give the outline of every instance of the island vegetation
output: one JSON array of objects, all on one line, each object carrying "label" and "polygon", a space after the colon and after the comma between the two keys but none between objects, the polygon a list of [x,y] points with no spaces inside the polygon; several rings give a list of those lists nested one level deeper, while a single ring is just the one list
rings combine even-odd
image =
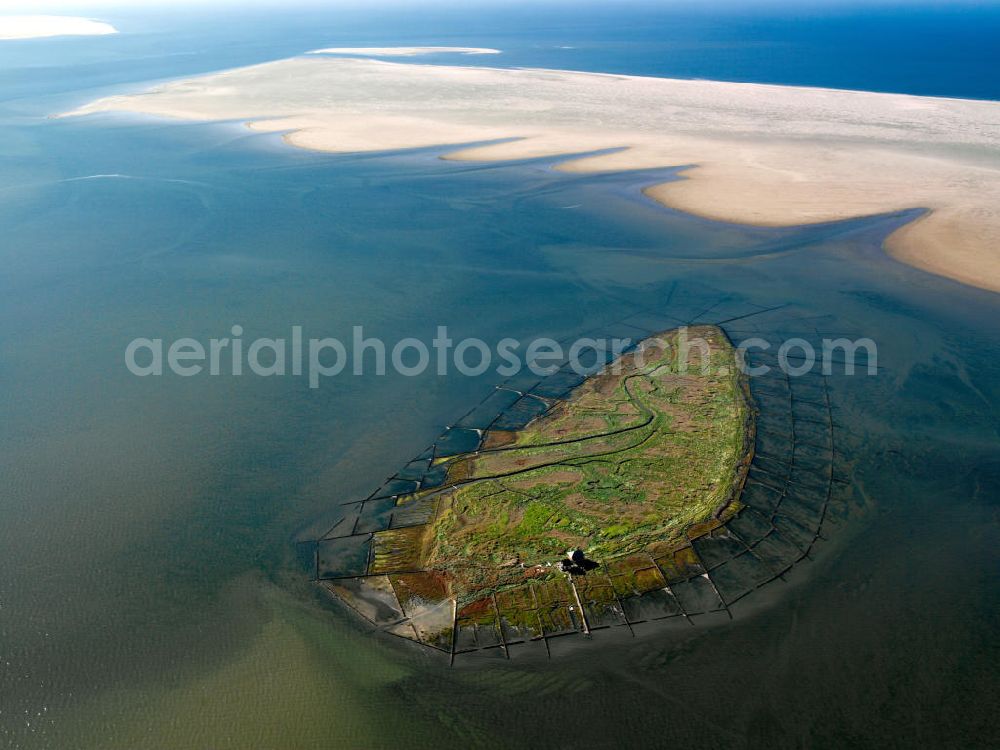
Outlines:
[{"label": "island vegetation", "polygon": [[[750,405],[725,334],[715,328],[686,329],[685,334],[698,345],[679,346],[677,331],[661,334],[578,387],[572,398],[558,403],[547,413],[516,432],[489,431],[480,450],[440,460],[448,465],[447,484],[435,521],[422,532],[418,566],[444,574],[452,594],[462,601],[529,579],[559,575],[557,564],[568,550],[582,549],[591,560],[602,561],[636,552],[661,550],[685,542],[687,530],[735,510],[736,494],[748,456]],[[682,362],[677,355],[684,347],[688,354]]]},{"label": "island vegetation", "polygon": [[431,456],[427,473],[437,478],[419,490],[390,497],[393,518],[388,527],[371,534],[363,576],[330,572],[323,585],[366,617],[395,634],[455,653],[457,648],[482,648],[562,633],[582,632],[639,617],[661,617],[680,613],[670,582],[697,580],[710,588],[692,540],[721,527],[740,510],[740,497],[753,452],[755,416],[745,376],[735,366],[735,353],[725,334],[714,326],[698,326],[654,335],[582,382],[569,395],[517,430],[486,429],[478,445],[471,451]]}]

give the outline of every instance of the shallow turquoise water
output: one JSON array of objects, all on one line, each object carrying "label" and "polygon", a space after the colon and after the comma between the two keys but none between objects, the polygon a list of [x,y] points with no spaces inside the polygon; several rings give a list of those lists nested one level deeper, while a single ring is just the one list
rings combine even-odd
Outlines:
[{"label": "shallow turquoise water", "polygon": [[[642,199],[638,187],[663,175],[567,176],[534,162],[497,166],[441,162],[433,151],[356,157],[301,152],[232,124],[199,125],[113,116],[76,120],[40,119],[122,84],[280,56],[330,41],[318,31],[301,46],[235,25],[211,52],[201,51],[209,33],[179,24],[171,35],[113,40],[111,61],[102,40],[67,41],[61,66],[42,66],[48,47],[6,49],[0,215],[0,410],[0,738],[13,747],[193,747],[552,746],[638,744],[649,746],[986,746],[996,735],[997,498],[1000,487],[998,298],[901,266],[880,253],[879,240],[907,217],[886,217],[803,229],[765,230],[715,224],[664,210]],[[747,325],[746,333],[869,336],[879,343],[879,376],[833,379],[839,443],[853,489],[853,511],[834,523],[811,563],[737,609],[734,621],[652,634],[637,642],[586,649],[555,661],[453,671],[428,655],[373,636],[316,597],[297,559],[296,544],[341,501],[366,494],[493,388],[494,377],[340,377],[314,391],[300,378],[134,378],[124,369],[123,348],[135,336],[219,336],[238,322],[249,337],[284,335],[292,325],[348,339],[352,324],[392,341],[411,335],[429,340],[438,324],[491,341],[607,330],[632,309],[662,309],[686,318],[787,303],[788,314]]]}]

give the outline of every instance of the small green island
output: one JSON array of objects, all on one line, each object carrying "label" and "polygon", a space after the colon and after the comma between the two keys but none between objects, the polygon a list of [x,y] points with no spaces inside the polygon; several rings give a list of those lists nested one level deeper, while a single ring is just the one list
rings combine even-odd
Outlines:
[{"label": "small green island", "polygon": [[[470,452],[430,459],[429,466],[446,471],[443,483],[393,498],[399,516],[418,508],[431,508],[424,523],[374,532],[365,576],[325,582],[327,588],[368,618],[394,633],[455,653],[455,648],[478,648],[565,631],[587,632],[620,614],[623,599],[662,589],[699,564],[691,539],[718,528],[739,509],[739,497],[753,453],[754,414],[745,376],[735,367],[734,351],[724,332],[714,326],[699,326],[652,336],[576,387],[569,396],[517,431],[486,430],[478,447]],[[590,572],[567,573],[562,564],[575,549],[585,554]]]}]

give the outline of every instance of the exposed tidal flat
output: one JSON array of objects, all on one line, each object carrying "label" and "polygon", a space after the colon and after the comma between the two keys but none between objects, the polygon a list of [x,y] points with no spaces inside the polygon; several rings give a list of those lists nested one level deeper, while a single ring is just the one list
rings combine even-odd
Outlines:
[{"label": "exposed tidal flat", "polygon": [[64,36],[100,36],[118,33],[111,24],[87,18],[57,15],[0,15],[0,41],[9,40],[24,40]]},{"label": "exposed tidal flat", "polygon": [[[973,286],[1000,292],[1000,103],[887,94],[560,71],[426,65],[334,57],[298,57],[162,85],[146,93],[108,97],[83,106],[71,114],[121,110],[197,120],[246,120],[256,130],[284,133],[290,143],[312,149],[341,152],[370,151],[492,140],[501,142],[456,151],[445,158],[484,161],[563,155],[562,170],[584,172],[688,166],[683,180],[648,187],[647,194],[666,205],[717,220],[764,225],[794,225],[917,208],[929,209],[927,216],[887,238],[886,249],[902,261]],[[574,158],[573,154],[609,150],[613,152]]]},{"label": "exposed tidal flat", "polygon": [[[987,746],[995,745],[1000,466],[997,454],[1000,357],[997,296],[895,262],[880,250],[885,238],[918,215],[908,212],[802,227],[752,227],[704,220],[661,208],[640,195],[649,182],[667,182],[673,173],[555,173],[551,160],[492,163],[441,161],[447,150],[341,156],[285,147],[277,137],[228,125],[107,117],[44,121],[44,115],[92,98],[87,86],[136,88],[137,81],[177,76],[178,57],[151,68],[146,41],[114,66],[38,66],[23,75],[40,98],[26,99],[23,81],[5,81],[19,96],[3,103],[4,161],[0,293],[3,401],[0,425],[0,744],[29,748],[318,747],[805,746]],[[317,598],[299,552],[316,518],[369,491],[495,389],[490,378],[341,378],[316,391],[296,378],[134,378],[122,366],[123,347],[135,336],[217,336],[239,322],[250,336],[277,335],[296,324],[344,338],[354,323],[387,340],[433,333],[436,325],[483,338],[623,334],[615,322],[653,309],[684,319],[726,320],[781,307],[725,324],[734,335],[869,336],[879,343],[879,374],[830,379],[842,479],[850,501],[798,572],[707,626],[678,628],[544,662],[499,661],[483,669],[455,669],[366,631]],[[197,63],[203,71],[248,62],[210,56]],[[293,45],[311,50],[332,43],[326,38]],[[460,43],[505,47],[486,37]]]}]

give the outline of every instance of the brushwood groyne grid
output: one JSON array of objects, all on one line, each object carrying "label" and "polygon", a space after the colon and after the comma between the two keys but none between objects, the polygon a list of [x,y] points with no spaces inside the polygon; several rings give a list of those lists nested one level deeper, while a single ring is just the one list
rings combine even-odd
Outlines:
[{"label": "brushwood groyne grid", "polygon": [[[763,587],[783,580],[792,567],[810,556],[833,509],[841,512],[852,496],[844,456],[840,455],[834,438],[838,430],[828,376],[814,370],[793,378],[776,365],[779,342],[795,336],[811,342],[820,352],[820,327],[830,319],[790,306],[764,307],[726,297],[707,307],[693,298],[685,303],[675,288],[665,306],[671,314],[643,309],[588,334],[591,338],[632,338],[635,345],[653,334],[679,326],[714,325],[724,331],[735,347],[752,336],[772,343],[770,349],[752,348],[745,355],[748,366],[770,365],[770,372],[748,379],[756,417],[753,456],[740,497],[740,510],[719,524],[700,524],[684,545],[656,558],[644,552],[601,562],[600,568],[584,576],[569,576],[499,592],[460,608],[431,573],[407,562],[415,557],[406,540],[435,518],[438,495],[433,492],[400,505],[400,500],[418,491],[443,487],[447,468],[434,460],[477,450],[490,430],[517,430],[547,411],[586,379],[564,363],[555,373],[541,378],[527,371],[505,381],[445,430],[439,439],[363,499],[342,504],[344,516],[312,542],[315,581],[381,631],[439,650],[451,660],[472,655],[506,658],[544,648],[551,655],[551,639],[590,635],[612,627],[634,632],[635,626],[668,622],[696,624],[701,618],[732,617],[730,607]],[[395,530],[391,549],[380,549],[375,534]]]}]

